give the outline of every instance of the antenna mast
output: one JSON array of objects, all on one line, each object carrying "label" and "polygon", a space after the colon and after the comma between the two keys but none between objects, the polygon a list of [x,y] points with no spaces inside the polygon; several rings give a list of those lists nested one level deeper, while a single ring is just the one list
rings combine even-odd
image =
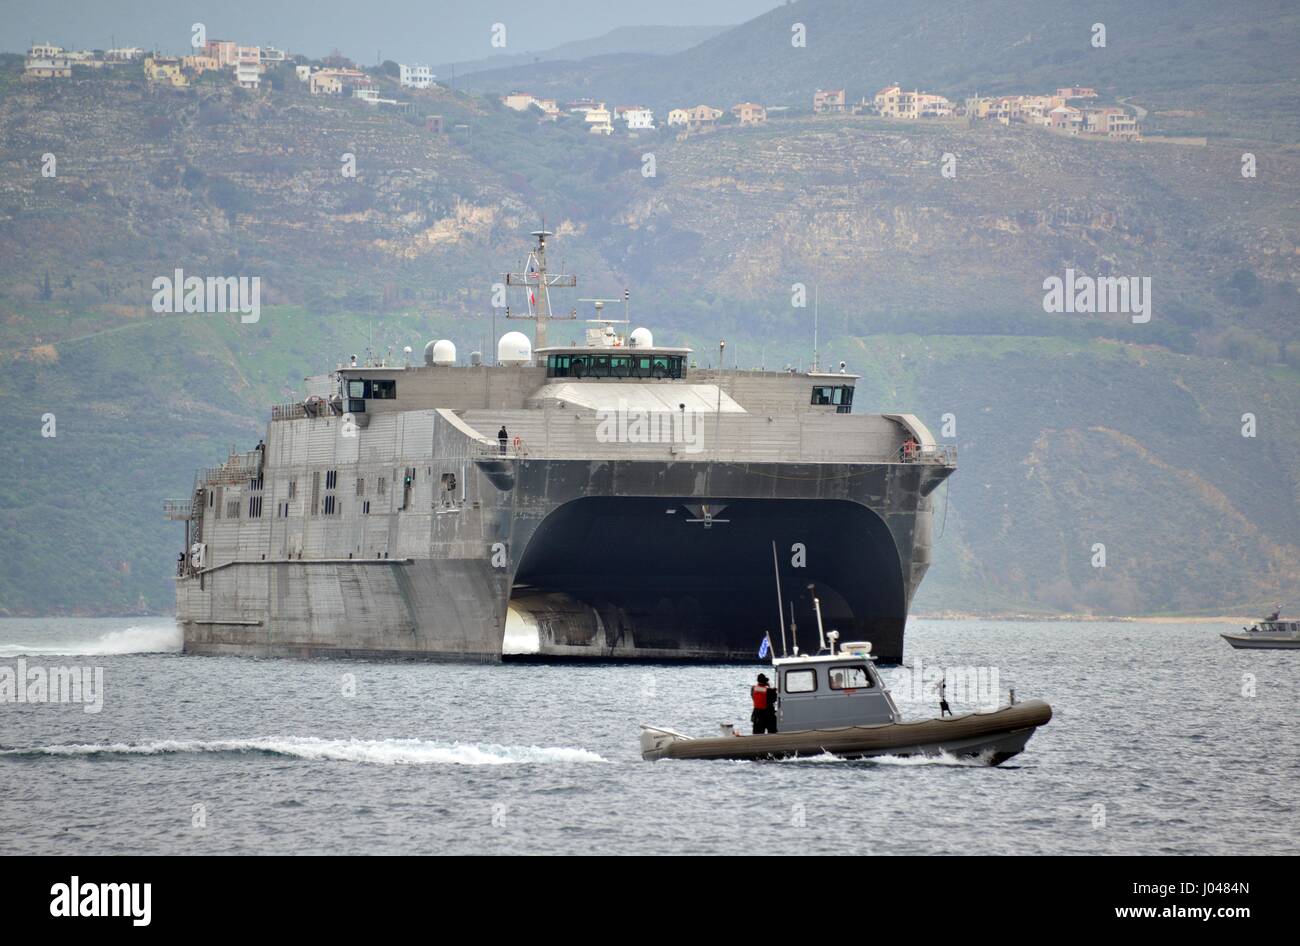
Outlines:
[{"label": "antenna mast", "polygon": [[815,294],[814,311],[814,345],[813,360],[811,368],[811,373],[817,373],[819,369],[818,329],[819,313],[819,287],[816,283],[814,289]]},{"label": "antenna mast", "polygon": [[576,288],[576,275],[549,274],[546,269],[546,239],[554,233],[543,229],[530,233],[537,241],[537,246],[531,250],[524,267],[524,273],[505,273],[506,286],[520,286],[526,290],[527,314],[513,314],[507,306],[506,319],[531,319],[535,321],[535,349],[545,348],[547,343],[546,330],[548,321],[552,319],[568,320],[577,319],[576,311],[561,315],[555,315],[552,309],[550,294],[552,288]]}]

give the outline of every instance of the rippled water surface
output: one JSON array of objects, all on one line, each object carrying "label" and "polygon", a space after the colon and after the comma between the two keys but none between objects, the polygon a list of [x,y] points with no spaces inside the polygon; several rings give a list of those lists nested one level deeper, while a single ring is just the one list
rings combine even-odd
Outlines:
[{"label": "rippled water surface", "polygon": [[[744,722],[753,666],[469,665],[385,662],[265,660],[183,656],[170,620],[0,620],[0,697],[7,667],[102,669],[102,705],[0,702],[0,853],[743,853],[756,849],[786,853],[1293,853],[1300,838],[1299,652],[1232,651],[1213,625],[912,621],[908,633],[908,662],[996,670],[998,692],[1047,699],[1056,715],[1020,756],[998,769],[941,761],[641,762],[636,725],[648,721],[711,736],[721,721]],[[911,702],[908,669],[885,669],[906,717],[933,716],[933,701]]]}]

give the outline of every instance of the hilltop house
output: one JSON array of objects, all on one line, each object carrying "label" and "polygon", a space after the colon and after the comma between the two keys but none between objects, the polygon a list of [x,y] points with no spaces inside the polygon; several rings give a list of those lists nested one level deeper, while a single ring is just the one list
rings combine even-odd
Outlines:
[{"label": "hilltop house", "polygon": [[668,126],[687,125],[690,121],[690,114],[687,109],[677,108],[669,111],[667,119]]},{"label": "hilltop house", "polygon": [[217,61],[219,69],[234,66],[238,60],[238,45],[235,41],[219,40],[208,40],[205,46],[205,54]]},{"label": "hilltop house", "polygon": [[1064,98],[1059,96],[1035,95],[1022,95],[1017,97],[1021,119],[1027,123],[1052,126],[1050,115],[1055,108],[1067,106]]},{"label": "hilltop house", "polygon": [[136,61],[144,58],[144,49],[137,47],[121,47],[107,50],[104,54],[104,62],[107,64],[122,64]]},{"label": "hilltop house", "polygon": [[830,90],[817,89],[814,94],[813,101],[813,112],[819,114],[829,112],[844,112],[846,108],[844,89]]},{"label": "hilltop house", "polygon": [[1047,112],[1047,126],[1054,130],[1065,131],[1072,134],[1078,134],[1085,126],[1084,114],[1080,109],[1066,105],[1060,105]]},{"label": "hilltop house", "polygon": [[651,109],[638,105],[636,106],[616,106],[614,113],[615,118],[625,122],[629,130],[654,130],[653,112]]},{"label": "hilltop house", "polygon": [[144,73],[148,81],[168,84],[179,88],[188,86],[188,79],[183,72],[180,61],[173,57],[147,57],[144,62]]},{"label": "hilltop house", "polygon": [[1056,96],[1063,99],[1094,98],[1099,97],[1095,89],[1084,87],[1067,87],[1056,90]]},{"label": "hilltop house", "polygon": [[284,51],[272,46],[260,47],[260,57],[262,63],[281,63],[286,61],[287,57]]},{"label": "hilltop house", "polygon": [[345,89],[368,88],[371,84],[370,77],[362,71],[346,68],[319,69],[310,75],[309,86],[311,94],[323,94],[338,95],[343,93]]},{"label": "hilltop house", "polygon": [[877,92],[873,98],[874,105],[879,115],[892,118],[911,117],[914,110],[911,93],[903,92],[899,86],[895,84],[884,88]]},{"label": "hilltop house", "polygon": [[876,93],[873,100],[877,112],[883,117],[912,120],[922,118],[939,118],[952,116],[954,108],[951,102],[945,96],[929,93],[924,93],[914,90],[910,92],[904,91],[896,84],[885,88]]},{"label": "hilltop house", "polygon": [[690,124],[697,127],[715,122],[722,117],[724,111],[702,104],[688,110]]},{"label": "hilltop house", "polygon": [[426,89],[432,87],[434,78],[430,66],[421,64],[399,64],[399,83],[403,88]]},{"label": "hilltop house", "polygon": [[742,125],[757,124],[765,123],[767,117],[766,110],[761,104],[745,102],[732,107],[731,114],[737,118]]},{"label": "hilltop house", "polygon": [[48,44],[33,45],[26,56],[23,74],[24,78],[65,78],[71,76],[71,62],[62,48]]},{"label": "hilltop house", "polygon": [[1084,115],[1084,126],[1089,134],[1103,135],[1113,140],[1126,140],[1133,141],[1140,140],[1140,132],[1136,119],[1120,107],[1104,107],[1087,110]]},{"label": "hilltop house", "polygon": [[536,100],[534,96],[529,93],[515,91],[501,97],[501,103],[505,106],[514,110],[521,111],[526,111]]},{"label": "hilltop house", "polygon": [[261,51],[259,47],[245,47],[241,46],[237,48],[234,69],[234,77],[237,84],[243,88],[257,90],[260,86],[260,80],[264,68],[261,62]]},{"label": "hilltop house", "polygon": [[589,133],[609,135],[613,132],[611,113],[603,104],[593,108],[585,109],[585,119],[589,126]]}]

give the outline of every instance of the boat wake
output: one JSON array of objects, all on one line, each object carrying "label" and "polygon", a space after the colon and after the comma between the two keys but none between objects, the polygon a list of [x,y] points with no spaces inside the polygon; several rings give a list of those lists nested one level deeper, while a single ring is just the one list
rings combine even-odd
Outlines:
[{"label": "boat wake", "polygon": [[182,636],[178,626],[169,623],[151,626],[134,626],[106,633],[93,640],[57,642],[34,644],[15,642],[0,642],[0,659],[24,656],[102,656],[147,653],[167,653],[180,652],[182,648]]},{"label": "boat wake", "polygon": [[325,739],[310,737],[258,737],[260,738],[204,741],[164,740],[135,744],[117,743],[54,745],[23,749],[0,749],[0,757],[76,756],[98,758],[203,754],[257,754],[317,761],[332,761],[379,765],[497,765],[607,762],[601,755],[579,748],[527,746],[523,747],[453,742],[449,743],[412,739],[358,740]]},{"label": "boat wake", "polygon": [[985,767],[991,764],[991,754],[984,754],[977,756],[957,756],[944,752],[937,755],[913,755],[909,756],[883,755],[857,759],[849,759],[829,753],[813,756],[777,760],[784,764],[838,764],[861,765],[900,766],[906,767],[917,766]]}]

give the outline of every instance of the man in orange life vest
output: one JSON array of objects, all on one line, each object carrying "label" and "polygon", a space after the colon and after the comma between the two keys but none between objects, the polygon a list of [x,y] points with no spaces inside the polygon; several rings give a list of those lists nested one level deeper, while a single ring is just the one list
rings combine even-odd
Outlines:
[{"label": "man in orange life vest", "polygon": [[756,685],[751,688],[751,694],[753,705],[751,720],[753,724],[753,734],[772,733],[777,733],[777,717],[776,713],[777,695],[776,688],[769,686],[769,680],[764,673],[758,673]]}]

